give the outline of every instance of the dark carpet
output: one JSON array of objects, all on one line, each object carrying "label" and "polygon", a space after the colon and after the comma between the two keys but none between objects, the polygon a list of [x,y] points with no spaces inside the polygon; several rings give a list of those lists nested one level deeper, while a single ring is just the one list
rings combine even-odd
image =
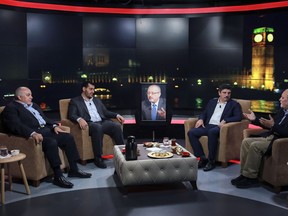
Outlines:
[{"label": "dark carpet", "polygon": [[81,215],[88,216],[92,215],[119,216],[125,215],[134,216],[142,216],[146,215],[153,216],[185,215],[208,216],[208,215],[219,216],[234,215],[232,216],[254,215],[269,216],[273,215],[282,216],[287,216],[288,211],[282,208],[256,201],[229,195],[222,194],[197,190],[193,190],[184,186],[174,185],[167,185],[160,188],[153,186],[147,186],[129,187],[127,195],[117,188],[105,188],[89,189],[63,192],[59,193],[42,196],[7,204],[1,207],[1,215],[6,216],[36,216]]}]

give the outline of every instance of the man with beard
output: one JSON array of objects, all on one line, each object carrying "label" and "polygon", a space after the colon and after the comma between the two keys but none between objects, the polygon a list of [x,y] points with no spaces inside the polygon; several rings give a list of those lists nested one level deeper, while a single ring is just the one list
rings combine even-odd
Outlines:
[{"label": "man with beard", "polygon": [[147,97],[147,100],[142,101],[142,105],[141,103],[142,109],[142,120],[165,120],[166,118],[166,102],[165,98],[161,98],[161,88],[157,85],[154,84],[149,86],[146,93]]},{"label": "man with beard", "polygon": [[[230,122],[234,122],[241,121],[242,117],[242,112],[240,104],[234,100],[231,99],[231,86],[227,84],[222,84],[218,90],[219,97],[210,100],[203,113],[201,113],[198,120],[195,125],[195,128],[190,129],[188,132],[189,139],[196,157],[200,157],[198,168],[203,168],[204,171],[210,171],[216,167],[216,162],[215,160],[218,147],[218,140],[221,127],[225,124]],[[199,140],[200,136],[208,136],[208,148],[209,152],[208,159],[205,155],[201,144]]]},{"label": "man with beard", "polygon": [[[89,82],[84,82],[82,85],[82,92],[80,96],[71,99],[68,109],[68,117],[72,122],[77,122],[82,130],[87,130],[89,127],[89,134],[91,137],[93,149],[94,157],[94,163],[97,167],[101,168],[105,168],[107,167],[102,158],[103,135],[107,134],[112,137],[115,141],[117,145],[124,145],[124,140],[121,125],[125,120],[122,116],[114,112],[109,111],[104,105],[100,99],[94,97],[95,85]],[[115,117],[120,122],[115,122],[110,119]]]}]

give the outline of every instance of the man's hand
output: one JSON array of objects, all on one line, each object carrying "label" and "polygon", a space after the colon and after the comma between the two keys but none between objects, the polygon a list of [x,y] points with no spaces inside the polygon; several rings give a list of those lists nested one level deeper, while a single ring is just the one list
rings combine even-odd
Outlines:
[{"label": "man's hand", "polygon": [[162,107],[161,109],[157,111],[159,115],[163,118],[166,118],[166,112],[164,108]]},{"label": "man's hand", "polygon": [[243,113],[244,117],[252,121],[254,121],[256,119],[256,115],[254,113],[250,108],[249,111],[251,113]]},{"label": "man's hand", "polygon": [[202,119],[200,119],[196,122],[195,127],[195,128],[202,127],[204,127],[205,129],[204,123]]},{"label": "man's hand", "polygon": [[37,144],[41,144],[43,140],[43,138],[42,134],[36,133],[35,132],[32,136],[32,137],[36,142]]},{"label": "man's hand", "polygon": [[82,130],[84,130],[88,129],[88,124],[82,117],[78,122],[79,125]]},{"label": "man's hand", "polygon": [[269,119],[266,119],[262,117],[259,119],[259,122],[263,125],[268,128],[272,128],[273,127],[275,122],[274,121],[274,120],[271,115],[269,115]]},{"label": "man's hand", "polygon": [[60,131],[60,133],[69,133],[67,131],[63,130],[60,126],[56,126],[55,128],[54,126],[54,131],[57,135]]},{"label": "man's hand", "polygon": [[226,125],[226,121],[224,120],[222,120],[219,125],[220,129],[225,123]]},{"label": "man's hand", "polygon": [[116,117],[118,121],[122,124],[125,122],[124,116],[123,118],[122,116],[118,114]]}]

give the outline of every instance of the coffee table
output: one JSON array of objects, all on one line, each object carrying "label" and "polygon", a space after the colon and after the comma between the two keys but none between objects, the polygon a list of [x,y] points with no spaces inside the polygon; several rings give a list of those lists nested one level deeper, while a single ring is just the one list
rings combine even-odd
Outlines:
[{"label": "coffee table", "polygon": [[[138,149],[140,154],[137,160],[126,161],[125,156],[122,152],[122,149],[126,146],[122,145],[114,146],[114,158],[115,172],[119,177],[121,181],[124,186],[133,185],[156,184],[170,183],[181,182],[187,181],[191,183],[193,189],[197,191],[197,183],[198,163],[196,157],[192,154],[190,154],[190,157],[183,157],[174,153],[172,158],[154,159],[147,156],[149,152],[142,144],[138,144]],[[166,148],[169,152],[172,149]],[[184,151],[188,151],[186,149],[182,147]]]}]

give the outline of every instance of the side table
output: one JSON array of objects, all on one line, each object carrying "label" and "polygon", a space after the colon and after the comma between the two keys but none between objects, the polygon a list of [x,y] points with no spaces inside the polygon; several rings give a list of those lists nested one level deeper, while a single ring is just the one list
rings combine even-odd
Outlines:
[{"label": "side table", "polygon": [[26,155],[23,153],[19,153],[18,155],[12,156],[8,158],[2,158],[0,159],[1,171],[1,201],[3,206],[5,203],[5,165],[7,166],[7,170],[9,183],[9,188],[11,192],[12,188],[12,178],[10,172],[10,163],[17,162],[18,162],[19,167],[21,172],[24,184],[26,191],[27,194],[30,194],[30,188],[29,188],[26,176],[22,162],[22,160],[26,158]]}]

